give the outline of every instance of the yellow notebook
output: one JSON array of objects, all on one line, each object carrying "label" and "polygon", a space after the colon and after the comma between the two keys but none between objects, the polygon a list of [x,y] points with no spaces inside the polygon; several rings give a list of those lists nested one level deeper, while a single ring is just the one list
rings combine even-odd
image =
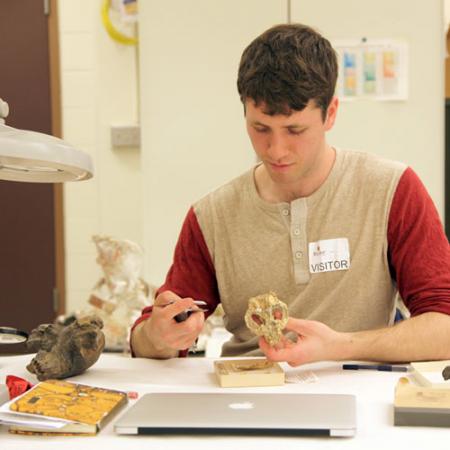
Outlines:
[{"label": "yellow notebook", "polygon": [[[15,400],[9,403],[9,410],[11,414],[10,431],[15,432],[53,433],[70,434],[78,433],[85,434],[96,434],[119,408],[127,403],[127,393],[103,388],[84,385],[58,380],[47,380],[38,384],[33,388]],[[64,425],[56,427],[56,422]]]}]

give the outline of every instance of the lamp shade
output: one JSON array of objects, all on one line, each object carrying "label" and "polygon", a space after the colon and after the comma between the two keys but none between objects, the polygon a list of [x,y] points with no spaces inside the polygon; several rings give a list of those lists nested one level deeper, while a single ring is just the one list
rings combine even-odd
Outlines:
[{"label": "lamp shade", "polygon": [[8,112],[7,104],[0,99],[0,180],[28,182],[44,182],[49,183],[86,180],[93,176],[93,164],[89,155],[71,146],[61,139],[41,133],[17,129],[5,125],[3,118],[7,116]]},{"label": "lamp shade", "polygon": [[60,182],[86,180],[93,176],[93,165],[89,155],[72,147],[61,139],[41,133],[16,129],[0,123],[0,179],[12,181],[31,182]]}]

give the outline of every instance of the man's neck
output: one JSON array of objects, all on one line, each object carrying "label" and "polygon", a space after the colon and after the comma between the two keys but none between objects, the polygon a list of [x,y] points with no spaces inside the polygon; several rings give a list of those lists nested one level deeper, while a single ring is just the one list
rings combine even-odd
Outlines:
[{"label": "man's neck", "polygon": [[255,182],[258,193],[262,199],[270,203],[291,202],[299,198],[307,197],[313,194],[327,179],[333,167],[336,157],[336,151],[331,147],[327,147],[325,151],[321,164],[312,172],[290,184],[285,184],[275,183],[271,178],[264,165],[262,164],[256,168],[255,175]]}]

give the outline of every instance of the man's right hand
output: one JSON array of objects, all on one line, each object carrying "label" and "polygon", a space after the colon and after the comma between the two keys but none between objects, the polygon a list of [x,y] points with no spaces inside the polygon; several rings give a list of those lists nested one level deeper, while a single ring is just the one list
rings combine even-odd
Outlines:
[{"label": "man's right hand", "polygon": [[137,325],[133,332],[131,337],[133,350],[136,356],[140,357],[157,358],[169,358],[178,356],[178,352],[192,346],[195,342],[203,327],[205,318],[203,312],[196,312],[192,314],[184,321],[179,323],[175,320],[175,316],[188,308],[199,309],[192,298],[181,298],[171,291],[164,291],[157,296],[154,303],[151,316],[146,320]]}]

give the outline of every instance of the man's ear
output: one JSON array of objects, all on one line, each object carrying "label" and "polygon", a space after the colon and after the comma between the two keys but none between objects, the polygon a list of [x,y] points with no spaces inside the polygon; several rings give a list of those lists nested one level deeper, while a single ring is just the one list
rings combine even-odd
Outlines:
[{"label": "man's ear", "polygon": [[339,102],[337,96],[333,97],[328,107],[327,111],[327,115],[325,121],[325,131],[328,131],[333,128],[336,119]]}]

